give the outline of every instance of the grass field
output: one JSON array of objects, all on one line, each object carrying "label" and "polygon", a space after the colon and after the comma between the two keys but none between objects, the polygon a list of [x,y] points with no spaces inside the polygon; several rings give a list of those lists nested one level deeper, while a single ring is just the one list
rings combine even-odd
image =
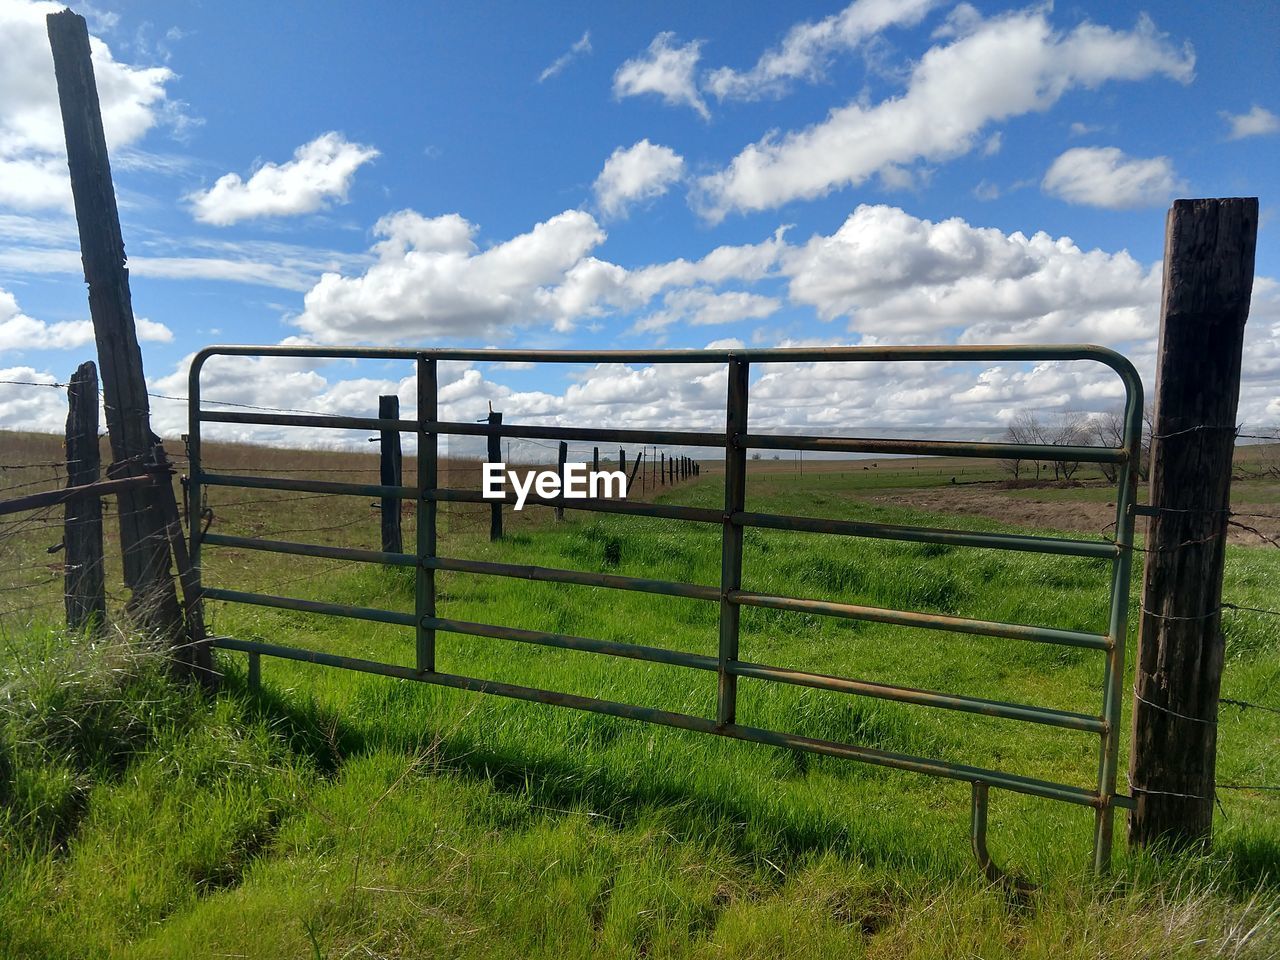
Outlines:
[{"label": "grass field", "polygon": [[[7,559],[0,563],[0,710],[0,955],[7,957],[990,957],[1275,956],[1280,949],[1280,792],[1222,788],[1212,851],[1160,864],[1122,849],[1111,877],[1086,874],[1093,816],[1083,808],[992,792],[992,854],[1041,886],[1025,900],[986,885],[967,851],[968,785],[619,720],[283,661],[264,660],[261,695],[245,688],[243,656],[220,654],[229,682],[212,701],[165,683],[155,653],[117,635],[94,642],[58,631],[57,556],[43,555],[56,526],[0,527]],[[1095,631],[1105,629],[1108,567],[1096,561],[753,530],[746,535],[745,589]],[[1101,697],[1098,653],[746,608],[741,656],[761,663],[1094,713]],[[741,722],[1086,785],[1096,777],[1097,740],[1090,734],[742,680]],[[921,461],[760,462],[749,464],[749,509],[935,525],[1012,529],[989,511],[954,509],[971,490],[1015,501],[1108,502],[1099,486],[997,490],[991,465]],[[713,584],[719,582],[719,529],[679,522],[573,514],[562,524],[533,508],[515,518],[503,543],[489,544],[480,511],[457,510],[442,521],[442,554]],[[702,601],[441,573],[438,606],[446,616],[714,654],[718,608]],[[440,635],[439,669],[704,715],[714,711],[714,674],[487,639]],[[204,558],[207,584],[412,611],[412,578],[405,571],[210,547]],[[376,547],[377,517],[366,500],[222,489],[210,498],[218,532]],[[279,610],[216,604],[208,612],[215,632],[405,664],[414,659],[411,630]],[[1279,707],[1280,619],[1240,610],[1228,618],[1224,697]],[[1221,784],[1280,786],[1280,713],[1224,705],[1219,726]],[[377,463],[363,455],[209,447],[206,462],[221,468],[374,479]],[[1280,549],[1240,544],[1228,547],[1226,597],[1240,606],[1276,608]],[[719,506],[721,473],[710,463],[699,480],[657,493],[662,501]],[[1276,506],[1266,479],[1238,484],[1235,502]],[[28,437],[31,461],[55,458],[51,441]],[[7,557],[43,557],[35,572]]]}]

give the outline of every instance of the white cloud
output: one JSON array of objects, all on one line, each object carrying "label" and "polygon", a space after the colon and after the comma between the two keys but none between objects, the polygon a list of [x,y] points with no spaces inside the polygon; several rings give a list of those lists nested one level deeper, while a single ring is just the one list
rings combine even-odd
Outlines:
[{"label": "white cloud", "polygon": [[[60,321],[51,323],[35,319],[22,312],[14,295],[0,287],[0,349],[17,353],[26,350],[57,350],[78,348],[94,342],[94,331],[91,320]],[[171,342],[174,334],[164,325],[139,317],[135,322],[138,338],[144,341]]]},{"label": "white cloud", "polygon": [[[0,4],[0,204],[27,210],[53,207],[72,208],[65,154],[65,143],[45,19],[47,14],[62,10],[65,4],[3,0]],[[116,151],[140,140],[159,122],[182,122],[181,104],[167,99],[166,86],[175,75],[165,67],[136,67],[116,61],[106,43],[96,36],[89,37],[108,148]]]},{"label": "white cloud", "polygon": [[662,196],[682,177],[684,166],[684,159],[669,147],[653,144],[646,138],[629,147],[615,149],[606,162],[593,187],[598,206],[606,216],[615,217],[623,215],[632,203]]},{"label": "white cloud", "polygon": [[1186,187],[1176,176],[1172,163],[1168,157],[1131,158],[1115,147],[1080,148],[1069,149],[1056,158],[1042,181],[1042,190],[1069,202],[1111,209],[1122,209],[1161,205]]},{"label": "white cloud", "polygon": [[705,89],[721,100],[731,99],[752,100],[785,93],[791,81],[800,80],[812,82],[822,79],[832,56],[839,52],[853,49],[868,38],[891,26],[913,26],[942,0],[855,0],[840,12],[817,21],[805,21],[791,27],[779,46],[765,52],[751,69],[744,72],[722,67],[710,72],[704,83]]},{"label": "white cloud", "polygon": [[561,55],[542,71],[538,78],[538,82],[541,83],[559,74],[574,60],[582,55],[591,53],[592,49],[589,31],[584,31],[582,37],[571,46],[568,51]]},{"label": "white cloud", "polygon": [[513,238],[480,251],[473,239],[476,227],[455,213],[430,219],[409,209],[379,219],[374,233],[385,238],[373,247],[377,260],[364,274],[352,278],[329,272],[307,293],[298,326],[317,341],[420,342],[432,337],[484,336],[519,325],[550,321],[566,327],[577,309],[589,309],[598,294],[613,287],[618,268],[586,256],[606,238],[593,217],[583,211],[566,211]]},{"label": "white cloud", "polygon": [[346,201],[351,181],[359,167],[377,157],[380,153],[372,147],[350,142],[337,132],[328,132],[296,149],[293,160],[282,164],[266,163],[256,169],[246,182],[237,173],[228,173],[218,179],[212,188],[190,194],[194,217],[199,221],[219,226],[227,226],[246,219],[295,215],[314,212],[327,206],[331,200]]},{"label": "white cloud", "polygon": [[703,119],[710,119],[710,114],[698,91],[696,79],[696,69],[700,56],[701,41],[695,40],[683,45],[676,45],[675,33],[665,32],[656,36],[645,53],[638,57],[624,62],[615,73],[613,80],[613,95],[618,98],[648,94],[658,94],[668,105],[692,107]]},{"label": "white cloud", "polygon": [[1119,31],[1085,22],[1066,34],[1053,30],[1042,7],[983,21],[948,45],[932,47],[914,67],[905,93],[870,106],[857,102],[832,110],[826,120],[782,136],[772,133],[741,151],[726,169],[700,179],[694,201],[706,217],[717,221],[729,212],[768,209],[798,198],[812,198],[916,161],[939,162],[972,151],[987,124],[1050,107],[1069,89],[1095,87],[1112,80],[1136,80],[1161,75],[1189,83],[1195,59],[1189,48],[1175,48],[1144,16],[1132,31]]},{"label": "white cloud", "polygon": [[958,217],[937,223],[914,217],[893,206],[860,206],[832,236],[816,236],[785,254],[782,271],[789,277],[791,302],[812,305],[823,319],[848,318],[850,330],[891,342],[913,337],[966,342],[1040,342],[1089,341],[1120,344],[1154,336],[1158,317],[1159,273],[1156,267],[1144,267],[1125,252],[1083,251],[1070,240],[1039,233],[1031,236],[972,226]]},{"label": "white cloud", "polygon": [[1280,117],[1255,103],[1248,113],[1237,115],[1224,111],[1220,115],[1228,122],[1229,128],[1228,139],[1233,140],[1254,136],[1275,134],[1280,131]]},{"label": "white cloud", "polygon": [[764,319],[775,313],[782,305],[778,299],[744,291],[733,290],[718,293],[704,287],[672,290],[663,297],[663,308],[638,320],[634,328],[636,332],[658,331],[679,322],[695,326],[722,325],[749,319]]}]

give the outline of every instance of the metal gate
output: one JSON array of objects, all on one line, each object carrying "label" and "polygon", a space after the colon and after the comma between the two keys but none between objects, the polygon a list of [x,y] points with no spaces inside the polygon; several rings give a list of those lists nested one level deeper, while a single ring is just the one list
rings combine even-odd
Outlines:
[{"label": "metal gate", "polygon": [[[414,614],[202,586],[204,598],[403,625],[416,632],[416,664],[412,667],[229,637],[214,637],[212,646],[249,653],[251,679],[256,680],[260,656],[278,657],[566,707],[886,766],[972,784],[971,841],[982,868],[991,879],[1014,883],[992,863],[985,845],[989,787],[1095,808],[1093,868],[1105,871],[1110,861],[1115,807],[1132,807],[1132,798],[1115,792],[1134,521],[1133,505],[1143,406],[1141,381],[1127,358],[1091,344],[668,351],[423,350],[301,347],[209,347],[195,356],[190,369],[190,502],[199,504],[201,487],[220,486],[396,498],[416,503],[417,537],[414,553],[396,553],[202,533],[198,521],[191,522],[190,553],[198,577],[201,549],[221,546],[416,568]],[[496,433],[508,438],[669,444],[724,450],[724,510],[601,499],[528,498],[527,503],[604,513],[638,515],[719,525],[722,531],[721,583],[714,586],[446,557],[437,551],[437,515],[440,502],[487,502],[478,490],[438,488],[438,437]],[[1116,372],[1126,392],[1122,446],[1112,447],[760,434],[748,430],[749,376],[752,363],[894,363],[915,361],[1094,361]],[[1116,464],[1116,541],[968,531],[751,512],[745,510],[746,467],[749,450],[1062,460]],[[1103,634],[757,593],[741,589],[744,529],[763,528],[1111,560],[1108,630]],[[743,605],[1095,650],[1102,661],[1100,710],[1082,713],[867,682],[743,661],[738,656],[740,611]],[[752,678],[1094,733],[1099,739],[1096,787],[1089,789],[1001,771],[744,725],[736,721],[737,678]],[[440,361],[573,363],[724,364],[729,372],[724,432],[588,428],[439,421],[437,366]],[[436,570],[574,584],[695,599],[719,605],[719,642],[717,656],[444,618],[436,612]],[[437,671],[436,650],[439,632],[489,637],[678,666],[716,674],[717,706],[715,717],[692,715]],[[230,356],[416,361],[418,414],[414,420],[207,410],[201,406],[201,371],[209,357]],[[417,487],[210,473],[201,467],[201,426],[206,423],[261,424],[333,429],[397,430],[417,435],[419,463]]]}]

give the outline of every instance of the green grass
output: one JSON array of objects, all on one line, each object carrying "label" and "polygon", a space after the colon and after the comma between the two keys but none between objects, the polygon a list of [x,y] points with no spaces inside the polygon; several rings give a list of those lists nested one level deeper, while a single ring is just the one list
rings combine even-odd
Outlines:
[{"label": "green grass", "polygon": [[[96,642],[33,629],[9,640],[0,688],[0,955],[8,957],[733,957],[1274,956],[1280,939],[1280,802],[1274,792],[1224,789],[1211,852],[1161,863],[1119,851],[1111,878],[1086,874],[1093,819],[1085,809],[993,791],[990,841],[996,859],[1041,884],[1029,901],[1011,899],[982,881],[967,849],[967,785],[610,718],[276,660],[264,660],[262,694],[245,690],[243,656],[220,654],[229,682],[213,701],[165,683],[155,653],[119,637]],[[747,589],[1089,630],[1104,629],[1108,567],[1092,561],[751,530],[746,537]],[[741,657],[780,666],[1090,712],[1098,709],[1101,656],[1087,651],[744,609]],[[1087,734],[742,680],[738,716],[745,723],[1087,785],[1096,776],[1097,738]],[[440,574],[442,615],[713,654],[718,630],[715,604],[589,588]],[[720,573],[718,529],[620,516],[553,523],[531,510],[502,544],[489,544],[466,522],[449,526],[443,549],[464,556],[716,584]],[[714,674],[486,639],[440,634],[439,669],[704,715],[714,711]],[[206,582],[412,611],[412,579],[402,571],[208,549]],[[209,614],[217,632],[410,665],[413,635],[404,629],[260,608],[218,604]],[[953,518],[861,503],[828,471],[763,478],[751,484],[752,509],[955,526]],[[1274,618],[1239,612],[1228,618],[1224,697],[1274,704],[1280,665]],[[1280,715],[1224,706],[1219,733],[1221,782],[1280,785]],[[1229,547],[1226,596],[1237,604],[1272,608],[1280,579],[1280,551]],[[260,533],[348,520],[312,502],[220,509],[222,531]],[[722,495],[717,476],[669,493],[670,500],[713,506]],[[376,526],[359,524],[308,539],[364,545]],[[965,518],[964,526],[998,530],[997,523]]]}]

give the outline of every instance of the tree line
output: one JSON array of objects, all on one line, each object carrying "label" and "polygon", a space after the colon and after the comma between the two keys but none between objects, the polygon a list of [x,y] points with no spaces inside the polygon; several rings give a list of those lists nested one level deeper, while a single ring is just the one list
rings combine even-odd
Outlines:
[{"label": "tree line", "polygon": [[[1115,410],[1098,413],[1087,413],[1079,411],[1060,411],[1050,415],[1041,415],[1029,410],[1019,410],[1005,430],[1005,440],[1015,443],[1048,446],[1074,447],[1091,445],[1117,447],[1122,445],[1124,436],[1123,412]],[[1043,480],[1051,469],[1054,482],[1069,482],[1077,474],[1082,462],[1065,457],[1052,459],[1009,458],[1001,461],[1001,466],[1016,481],[1024,479]],[[1149,405],[1144,409],[1139,469],[1139,479],[1147,480],[1150,457],[1150,442],[1153,411]],[[1116,482],[1117,465],[1112,463],[1097,464],[1107,482]]]}]

